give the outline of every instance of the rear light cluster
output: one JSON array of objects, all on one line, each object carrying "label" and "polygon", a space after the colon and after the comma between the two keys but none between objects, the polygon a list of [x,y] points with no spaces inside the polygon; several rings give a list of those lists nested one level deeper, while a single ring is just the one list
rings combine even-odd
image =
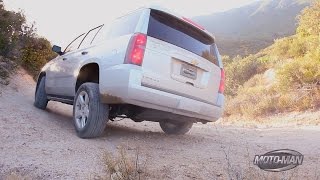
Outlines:
[{"label": "rear light cluster", "polygon": [[139,33],[135,33],[137,34],[134,34],[130,40],[130,41],[126,54],[125,63],[128,64],[132,64],[136,65],[141,66],[144,58],[144,55],[147,41],[147,37],[145,34]]},{"label": "rear light cluster", "polygon": [[221,68],[221,77],[219,89],[219,93],[223,94],[225,89],[225,73],[224,69]]}]

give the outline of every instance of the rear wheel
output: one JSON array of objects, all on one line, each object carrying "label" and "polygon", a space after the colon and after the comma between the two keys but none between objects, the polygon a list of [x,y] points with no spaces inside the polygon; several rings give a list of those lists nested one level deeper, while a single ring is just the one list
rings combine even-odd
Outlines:
[{"label": "rear wheel", "polygon": [[45,89],[45,76],[38,80],[40,81],[38,86],[36,90],[35,97],[34,106],[40,109],[45,110],[47,106],[48,102],[47,95]]},{"label": "rear wheel", "polygon": [[77,135],[81,138],[92,138],[96,137],[101,136],[105,129],[108,118],[109,110],[108,105],[100,103],[99,85],[95,83],[83,83],[79,88],[77,92],[73,107],[73,112],[74,124],[76,129]]},{"label": "rear wheel", "polygon": [[166,134],[170,134],[179,135],[185,134],[190,131],[191,127],[192,129],[193,123],[191,122],[180,122],[164,121],[160,121],[159,123],[161,128]]}]

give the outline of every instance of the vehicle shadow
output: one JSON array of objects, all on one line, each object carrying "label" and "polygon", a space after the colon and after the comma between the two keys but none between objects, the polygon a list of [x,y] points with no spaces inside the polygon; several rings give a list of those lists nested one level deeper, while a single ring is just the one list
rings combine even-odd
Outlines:
[{"label": "vehicle shadow", "polygon": [[[145,122],[139,123],[131,122],[131,120],[125,120],[120,124],[116,122],[114,123],[112,122],[108,124],[102,137],[110,140],[116,139],[129,140],[141,141],[150,143],[155,144],[159,143],[163,141],[181,144],[190,143],[190,141],[199,142],[203,141],[205,139],[202,136],[194,133],[192,131],[184,135],[169,135],[164,133],[159,126],[158,123],[150,122]],[[193,127],[196,128],[198,127]]]},{"label": "vehicle shadow", "polygon": [[[115,139],[120,138],[137,138],[160,139],[158,138],[167,139],[178,139],[180,140],[194,138],[198,139],[198,136],[195,136],[190,133],[183,135],[168,135],[163,132],[162,131],[158,123],[150,122],[146,122],[136,123],[128,119],[126,119],[120,122],[115,122],[109,121],[101,138],[109,140],[115,138]],[[47,120],[51,123],[55,124],[57,129],[59,128],[67,133],[71,132],[75,134],[73,121],[72,118],[72,106],[62,104],[52,103],[47,107],[46,113],[49,113]]]},{"label": "vehicle shadow", "polygon": [[[111,137],[138,136],[143,136],[147,133],[148,134],[158,135],[162,136],[164,133],[160,132],[160,130],[154,130],[155,125],[150,122],[151,126],[150,129],[146,123],[135,123],[130,121],[132,120],[128,119],[124,119],[121,123],[117,122],[108,121],[106,128],[102,137]],[[55,103],[49,104],[49,105],[45,113],[48,113],[48,118],[45,118],[52,123],[56,124],[59,128],[68,129],[74,129],[74,127],[72,117],[72,106],[62,104],[53,102]],[[143,127],[143,129],[140,128]]]},{"label": "vehicle shadow", "polygon": [[[134,124],[134,123],[129,121],[132,121],[128,119],[126,120],[125,120],[120,124],[116,122],[111,122],[109,121],[105,130],[105,134],[104,135],[109,137],[111,136],[115,137],[116,136],[127,136],[127,135],[131,136],[135,135],[139,136],[141,135],[143,136],[147,134],[150,135],[158,135],[162,136],[165,134],[160,131],[154,128],[154,123],[153,125],[150,121],[150,126],[144,124],[138,123]],[[125,124],[128,123],[127,125]]]}]

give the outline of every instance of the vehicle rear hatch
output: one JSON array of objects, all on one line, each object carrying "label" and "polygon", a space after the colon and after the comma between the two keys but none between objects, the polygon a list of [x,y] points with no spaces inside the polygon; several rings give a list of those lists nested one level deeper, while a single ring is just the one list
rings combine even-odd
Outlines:
[{"label": "vehicle rear hatch", "polygon": [[217,100],[221,75],[221,71],[213,38],[198,27],[184,20],[158,10],[151,10],[148,29],[146,49],[142,66],[143,70],[143,74],[142,85],[151,88],[182,96],[207,103],[211,104],[215,104]]}]

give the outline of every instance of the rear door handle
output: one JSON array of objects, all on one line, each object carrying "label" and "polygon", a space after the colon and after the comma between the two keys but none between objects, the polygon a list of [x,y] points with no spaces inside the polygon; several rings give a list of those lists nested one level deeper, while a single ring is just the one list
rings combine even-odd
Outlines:
[{"label": "rear door handle", "polygon": [[80,54],[85,55],[89,54],[88,53],[87,51],[84,51]]},{"label": "rear door handle", "polygon": [[63,61],[67,60],[67,58],[63,58]]}]

